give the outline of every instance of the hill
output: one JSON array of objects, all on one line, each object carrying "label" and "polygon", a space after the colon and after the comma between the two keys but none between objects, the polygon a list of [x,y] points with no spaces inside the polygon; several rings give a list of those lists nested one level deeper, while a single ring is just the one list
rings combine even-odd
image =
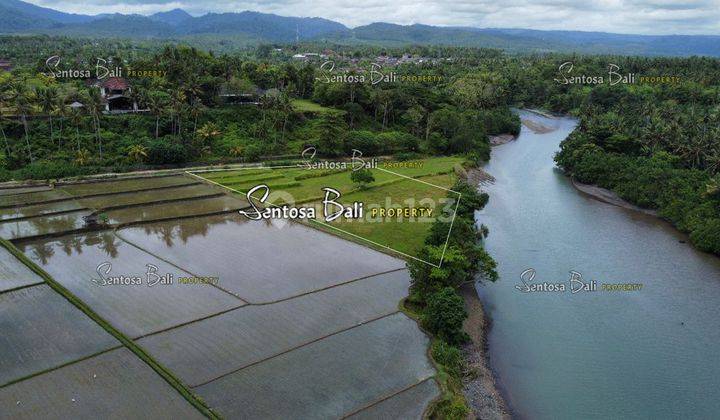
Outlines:
[{"label": "hill", "polygon": [[65,13],[37,6],[18,0],[0,0],[0,33],[35,33],[84,37],[145,38],[197,40],[201,42],[221,40],[224,44],[271,43],[291,43],[297,40],[304,41],[322,40],[340,44],[365,44],[394,46],[415,45],[443,45],[502,49],[511,52],[549,52],[659,56],[686,56],[695,55],[720,57],[720,36],[696,35],[637,35],[574,31],[547,31],[524,29],[453,27],[441,27],[418,24],[400,25],[389,23],[375,23],[350,29],[340,23],[317,17],[289,17],[250,11],[235,13],[210,13],[196,18],[181,9],[157,13],[150,16],[111,14],[92,16]]}]

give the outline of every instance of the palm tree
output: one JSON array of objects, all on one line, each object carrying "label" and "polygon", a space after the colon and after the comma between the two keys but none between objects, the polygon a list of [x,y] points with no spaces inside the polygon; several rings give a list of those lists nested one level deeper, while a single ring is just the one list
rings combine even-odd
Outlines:
[{"label": "palm tree", "polygon": [[77,164],[80,166],[83,166],[89,163],[91,157],[90,152],[86,149],[82,149],[77,152],[75,162]]},{"label": "palm tree", "polygon": [[201,128],[196,131],[198,136],[202,141],[203,146],[211,139],[216,137],[220,135],[221,133],[217,126],[213,123],[205,123]]},{"label": "palm tree", "polygon": [[2,121],[3,119],[3,110],[8,104],[6,93],[3,86],[3,90],[0,90],[0,131],[2,134],[6,150],[6,154],[9,158],[11,151],[10,145],[3,127]]},{"label": "palm tree", "polygon": [[52,85],[45,87],[38,90],[37,95],[40,106],[43,112],[44,113],[49,116],[50,139],[52,143],[54,138],[53,125],[53,115],[56,111],[57,105],[58,92],[56,87]]},{"label": "palm tree", "polygon": [[63,126],[64,119],[68,117],[69,113],[69,109],[66,105],[66,99],[64,95],[58,94],[55,105],[53,114],[58,117],[59,124],[58,141],[58,146],[62,146]]},{"label": "palm tree", "polygon": [[161,115],[165,112],[169,100],[169,96],[165,92],[159,91],[149,91],[146,99],[146,103],[152,114],[156,116],[155,138],[157,139],[159,136],[159,123]]},{"label": "palm tree", "polygon": [[233,146],[229,151],[230,155],[237,158],[238,157],[242,156],[244,150],[242,146]]},{"label": "palm tree", "polygon": [[181,115],[184,108],[186,100],[186,95],[181,90],[176,90],[171,92],[170,96],[170,100],[169,107],[172,113],[173,118],[172,120],[173,134],[181,134]]},{"label": "palm tree", "polygon": [[76,128],[76,138],[77,152],[80,152],[80,139],[79,128],[82,122],[82,118],[83,116],[82,111],[82,107],[71,108],[70,119]]},{"label": "palm tree", "polygon": [[147,156],[147,149],[145,146],[138,144],[131,146],[128,150],[128,155],[130,159],[138,163],[142,163]]},{"label": "palm tree", "polygon": [[202,103],[202,100],[198,97],[194,97],[190,105],[189,111],[194,120],[193,133],[196,133],[197,131],[198,118],[203,112],[206,108]]},{"label": "palm tree", "polygon": [[33,114],[33,102],[35,98],[34,93],[23,81],[19,81],[13,84],[14,98],[14,102],[17,113],[21,116],[21,120],[23,124],[25,135],[27,150],[31,162],[35,161],[33,156],[29,138],[29,127],[27,119],[28,115]]},{"label": "palm tree", "polygon": [[99,153],[101,160],[103,155],[102,139],[100,135],[100,118],[104,109],[101,96],[100,95],[100,91],[94,88],[90,88],[87,92],[86,103],[86,109],[92,118],[96,139],[98,143]]}]

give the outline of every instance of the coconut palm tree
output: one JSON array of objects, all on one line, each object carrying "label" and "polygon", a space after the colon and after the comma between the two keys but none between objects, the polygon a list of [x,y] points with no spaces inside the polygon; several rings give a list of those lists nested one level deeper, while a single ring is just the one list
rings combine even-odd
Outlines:
[{"label": "coconut palm tree", "polygon": [[86,109],[89,115],[92,117],[96,140],[98,144],[99,155],[102,160],[103,152],[103,147],[102,139],[100,135],[100,119],[103,114],[104,107],[99,89],[91,88],[87,91],[86,104]]},{"label": "coconut palm tree", "polygon": [[150,110],[151,113],[156,116],[155,136],[156,140],[159,136],[159,123],[161,115],[166,112],[166,108],[170,98],[168,94],[161,91],[154,90],[148,92],[146,99],[146,104]]},{"label": "coconut palm tree", "polygon": [[9,157],[11,150],[10,145],[5,132],[2,121],[4,116],[3,109],[9,105],[9,101],[7,99],[7,93],[5,87],[1,87],[0,90],[0,131],[2,134],[6,151],[6,155]]},{"label": "coconut palm tree", "polygon": [[70,112],[69,117],[71,121],[75,126],[76,130],[76,138],[77,152],[80,152],[80,139],[79,128],[82,123],[83,115],[83,107],[75,107],[77,108],[72,108]]},{"label": "coconut palm tree", "polygon": [[54,140],[53,115],[55,113],[57,106],[58,91],[56,87],[52,85],[42,88],[37,91],[37,95],[38,101],[43,113],[49,117],[50,138],[51,142]]},{"label": "coconut palm tree", "polygon": [[34,112],[34,104],[35,96],[33,90],[28,87],[23,81],[18,81],[12,85],[13,96],[16,112],[20,115],[24,130],[28,155],[32,163],[34,158],[29,138],[29,124],[26,118]]}]

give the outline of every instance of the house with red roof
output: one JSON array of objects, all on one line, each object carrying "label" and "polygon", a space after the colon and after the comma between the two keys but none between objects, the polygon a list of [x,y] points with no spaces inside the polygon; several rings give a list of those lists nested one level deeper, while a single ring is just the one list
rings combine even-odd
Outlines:
[{"label": "house with red roof", "polygon": [[111,77],[97,82],[96,86],[100,88],[102,98],[105,105],[105,111],[108,113],[122,113],[146,111],[139,109],[137,104],[132,95],[132,88],[126,79],[119,77]]}]

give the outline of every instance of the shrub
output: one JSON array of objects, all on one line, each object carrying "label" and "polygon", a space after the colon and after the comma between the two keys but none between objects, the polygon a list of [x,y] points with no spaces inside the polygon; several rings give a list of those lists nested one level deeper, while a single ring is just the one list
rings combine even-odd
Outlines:
[{"label": "shrub", "polygon": [[461,343],[467,341],[468,337],[462,330],[463,323],[468,315],[465,309],[462,297],[457,294],[454,289],[450,287],[446,287],[428,297],[427,302],[427,306],[423,315],[423,325],[432,333],[452,344]]},{"label": "shrub", "polygon": [[161,138],[161,139],[150,141],[148,149],[148,155],[147,159],[149,163],[158,165],[167,164],[178,164],[186,162],[189,157],[186,148],[181,144],[169,138]]},{"label": "shrub", "polygon": [[455,378],[460,378],[465,367],[465,362],[461,351],[456,347],[442,340],[435,340],[431,349],[431,353],[434,360],[445,367],[446,371]]},{"label": "shrub", "polygon": [[361,189],[365,188],[371,183],[375,181],[375,179],[372,173],[369,169],[361,169],[352,172],[350,176],[351,181],[357,185]]}]

